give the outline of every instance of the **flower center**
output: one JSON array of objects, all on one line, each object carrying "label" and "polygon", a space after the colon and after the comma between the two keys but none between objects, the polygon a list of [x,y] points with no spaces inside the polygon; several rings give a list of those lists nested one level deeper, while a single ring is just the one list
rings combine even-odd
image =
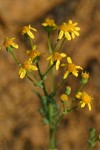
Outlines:
[{"label": "flower center", "polygon": [[5,40],[3,45],[6,47],[10,46],[10,44],[11,46],[13,42],[10,38],[9,40]]},{"label": "flower center", "polygon": [[64,24],[60,26],[60,29],[65,32],[69,32],[73,30],[74,30],[75,26],[74,28],[73,24],[69,24],[63,23]]},{"label": "flower center", "polygon": [[57,60],[61,60],[62,59],[61,55],[57,52],[53,54],[55,55],[53,57],[55,62],[56,59]]},{"label": "flower center", "polygon": [[36,57],[40,55],[40,53],[36,50],[34,50],[29,53],[29,57],[35,58]]},{"label": "flower center", "polygon": [[55,26],[54,20],[51,20],[47,19],[46,22],[48,25],[49,26]]},{"label": "flower center", "polygon": [[72,63],[70,64],[68,64],[67,69],[70,73],[74,71],[76,71],[76,66]]},{"label": "flower center", "polygon": [[30,60],[26,61],[25,61],[23,65],[23,68],[27,70],[29,69],[31,64],[32,64],[32,61]]},{"label": "flower center", "polygon": [[84,93],[83,93],[81,97],[82,101],[85,103],[90,103],[91,102],[91,98],[88,94]]},{"label": "flower center", "polygon": [[24,26],[23,29],[24,32],[28,32],[30,30],[29,27],[30,26]]}]

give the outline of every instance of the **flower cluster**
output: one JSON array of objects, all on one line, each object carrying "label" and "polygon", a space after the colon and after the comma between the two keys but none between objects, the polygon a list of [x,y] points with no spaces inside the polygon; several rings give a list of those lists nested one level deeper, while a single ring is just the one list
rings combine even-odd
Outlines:
[{"label": "flower cluster", "polygon": [[[47,76],[49,71],[53,69],[53,68],[54,66],[56,69],[56,71],[63,67],[59,67],[62,66],[66,69],[65,70],[62,77],[62,82],[58,84],[58,86],[57,91],[64,81],[66,81],[68,76],[72,75],[76,77],[80,76],[79,75],[79,72],[82,71],[81,74],[81,78],[80,83],[82,86],[86,84],[88,81],[89,75],[90,74],[84,71],[83,72],[83,67],[77,65],[73,63],[72,58],[66,55],[68,54],[61,52],[60,53],[63,43],[64,45],[63,41],[67,40],[69,41],[73,39],[77,36],[79,36],[79,32],[80,28],[77,26],[78,24],[77,22],[73,23],[72,20],[69,20],[68,23],[65,23],[65,22],[60,25],[57,25],[53,19],[46,19],[44,23],[42,23],[42,25],[44,28],[44,29],[48,34],[48,47],[50,54],[45,60],[49,61],[47,69],[48,68],[44,74],[40,72],[39,62],[41,54],[37,47],[33,42],[32,40],[33,40],[35,36],[32,31],[36,32],[38,31],[34,28],[30,26],[32,25],[24,26],[21,30],[21,34],[29,39],[31,47],[31,49],[30,50],[26,50],[26,53],[28,58],[25,62],[21,64],[17,59],[13,52],[13,48],[18,49],[19,46],[16,43],[12,42],[16,39],[14,38],[10,38],[6,37],[2,45],[5,46],[6,50],[11,53],[17,63],[21,65],[18,66],[20,67],[18,73],[20,78],[23,79],[25,76],[28,77],[32,71],[37,71],[42,81],[35,83],[33,84],[42,88],[43,89],[45,94],[47,95],[47,91],[45,88],[44,77],[46,77]],[[90,111],[91,109],[91,103],[93,98],[92,98],[87,94],[84,92],[79,91],[74,97],[74,99],[78,99],[80,100],[79,105],[82,109],[86,104],[88,107]],[[68,101],[70,93],[71,93],[71,87],[69,86],[67,86],[65,91],[60,97],[61,102],[63,102],[65,108],[65,102]],[[51,34],[53,30],[56,30],[58,34],[54,47],[53,44],[51,43],[50,34]],[[64,58],[66,61],[67,59],[66,63],[67,64],[63,63]],[[62,40],[61,45],[57,43]],[[54,80],[53,80],[52,84],[52,88],[54,85],[53,85]],[[56,90],[52,92],[56,93]],[[51,72],[53,73],[55,71],[54,70]],[[32,79],[30,80],[34,82]],[[53,74],[52,74],[53,76],[52,77],[55,75]]]},{"label": "flower cluster", "polygon": [[[50,145],[49,149],[54,150],[52,149],[56,149],[55,144],[53,140],[54,138],[53,136],[63,117],[63,116],[77,108],[82,108],[86,106],[88,107],[89,111],[91,111],[93,98],[85,92],[82,91],[83,86],[88,83],[89,77],[89,73],[88,73],[80,66],[73,62],[72,58],[66,53],[62,51],[62,48],[65,43],[64,43],[66,40],[69,41],[79,36],[79,32],[80,28],[78,27],[78,23],[74,23],[70,19],[67,24],[65,22],[60,25],[57,25],[53,19],[46,19],[44,23],[42,23],[43,29],[47,32],[48,40],[47,38],[48,43],[48,47],[47,49],[49,54],[47,58],[44,54],[45,60],[43,60],[47,63],[45,71],[42,70],[40,66],[41,61],[40,56],[41,58],[41,50],[38,49],[36,44],[33,41],[35,37],[33,33],[38,31],[34,28],[30,26],[32,25],[25,26],[21,29],[21,33],[26,39],[30,44],[30,48],[25,52],[27,59],[22,63],[20,63],[20,61],[15,54],[14,50],[19,48],[19,46],[15,43],[14,42],[15,38],[10,38],[6,37],[4,40],[3,44],[0,46],[4,46],[8,52],[12,55],[19,68],[18,73],[20,79],[22,79],[26,77],[28,79],[32,82],[34,86],[36,86],[42,90],[40,94],[38,90],[33,92],[39,97],[41,104],[42,107],[39,112],[43,118],[44,123],[48,125],[49,125],[50,133]],[[60,93],[59,89],[63,84],[63,83],[67,84],[71,82],[67,82],[68,78],[74,76],[75,78],[80,77],[79,88],[77,89],[74,95],[71,95],[75,92],[70,92],[72,91],[72,87],[70,85],[66,85],[65,90],[60,94],[59,98],[59,102],[56,99],[56,92]],[[61,71],[60,78],[59,76],[58,81],[55,85],[55,76],[57,75],[54,73],[59,71],[57,70]],[[52,30],[53,32],[57,32],[56,36],[56,40],[52,42],[51,38]],[[45,80],[46,80],[50,81],[48,85],[52,88],[49,91],[47,87]],[[60,101],[61,105],[59,105]]]}]

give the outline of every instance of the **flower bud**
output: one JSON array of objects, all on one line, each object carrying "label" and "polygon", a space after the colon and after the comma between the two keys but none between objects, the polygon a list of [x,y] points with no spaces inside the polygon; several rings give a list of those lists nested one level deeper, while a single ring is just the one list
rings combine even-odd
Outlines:
[{"label": "flower bud", "polygon": [[60,100],[65,103],[68,99],[68,96],[66,94],[63,94],[60,96]]},{"label": "flower bud", "polygon": [[65,94],[70,95],[71,91],[71,87],[70,86],[66,86],[65,93]]},{"label": "flower bud", "polygon": [[86,72],[82,72],[81,76],[82,78],[80,82],[83,84],[86,84],[88,81],[89,75],[90,74]]}]

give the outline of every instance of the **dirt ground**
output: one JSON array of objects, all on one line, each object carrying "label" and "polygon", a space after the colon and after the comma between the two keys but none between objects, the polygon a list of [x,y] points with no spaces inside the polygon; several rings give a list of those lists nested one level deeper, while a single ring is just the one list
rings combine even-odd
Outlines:
[{"label": "dirt ground", "polygon": [[[63,48],[63,51],[70,55],[75,63],[83,67],[90,72],[90,77],[89,82],[84,89],[88,93],[94,98],[93,102],[92,111],[90,112],[85,108],[76,110],[64,118],[61,125],[58,130],[56,137],[56,143],[59,150],[86,150],[86,146],[88,138],[88,134],[89,128],[96,128],[98,134],[100,131],[100,68],[100,0],[36,0],[0,0],[0,46],[6,36],[11,37],[16,37],[16,41],[20,46],[19,50],[16,52],[20,60],[25,60],[25,50],[29,48],[28,44],[25,45],[21,36],[20,37],[19,29],[24,25],[30,24],[38,29],[38,33],[35,41],[38,45],[38,49],[42,52],[46,52],[47,50],[46,35],[40,25],[44,20],[45,18],[49,17],[55,19],[56,23],[60,24],[64,21],[71,19],[76,22],[78,22],[81,29],[79,37],[72,41],[65,44]],[[0,76],[1,74],[0,83],[0,150],[47,150],[48,142],[49,139],[48,134],[48,126],[43,125],[41,117],[37,110],[41,107],[37,97],[33,93],[34,86],[26,79],[20,80],[18,74],[18,68],[16,64],[11,57],[3,47],[0,51]],[[74,91],[78,86],[77,82],[79,79],[74,79],[69,82],[66,81],[65,85],[68,84],[72,85]],[[57,84],[61,77],[61,73],[59,72],[55,74]],[[41,65],[43,70],[45,69],[45,62],[42,57],[41,61]],[[100,150],[100,143],[97,143],[95,150]],[[62,93],[63,87],[59,92],[58,96]],[[53,38],[57,35],[53,35],[52,39]],[[49,83],[47,83],[48,87],[49,90]]]}]

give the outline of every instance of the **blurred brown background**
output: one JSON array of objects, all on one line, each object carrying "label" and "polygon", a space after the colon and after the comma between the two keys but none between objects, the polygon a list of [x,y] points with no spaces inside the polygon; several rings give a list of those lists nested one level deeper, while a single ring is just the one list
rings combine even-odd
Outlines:
[{"label": "blurred brown background", "polygon": [[[11,37],[16,37],[16,41],[20,46],[19,50],[16,50],[19,58],[23,60],[25,56],[25,50],[29,48],[29,44],[25,45],[18,31],[22,26],[30,24],[38,29],[39,34],[37,34],[35,40],[38,46],[38,49],[42,52],[47,51],[46,36],[40,24],[48,17],[55,19],[56,23],[60,24],[64,21],[71,19],[76,22],[79,22],[79,26],[81,27],[80,37],[72,41],[67,43],[63,48],[65,53],[68,49],[68,54],[72,57],[74,62],[79,65],[84,67],[86,70],[90,72],[90,78],[89,82],[84,89],[86,91],[94,98],[92,111],[90,113],[87,108],[77,110],[71,113],[63,119],[62,123],[57,132],[56,137],[57,146],[59,150],[86,150],[86,145],[88,138],[88,131],[90,127],[96,128],[97,132],[100,132],[100,0],[35,0],[0,0],[0,46],[6,36]],[[40,104],[37,98],[33,93],[33,85],[26,79],[21,80],[18,76],[18,68],[10,55],[3,49],[0,52],[0,117],[0,150],[47,150],[48,142],[49,139],[48,134],[48,127],[43,125],[42,120],[37,110],[40,108]],[[78,87],[77,82],[79,80],[74,78],[72,81],[74,84],[69,83],[69,84],[73,86],[73,90]],[[56,81],[58,82],[61,77],[59,73],[57,73]],[[100,143],[98,143],[95,149],[98,150],[100,149]],[[45,63],[42,59],[42,66],[45,66]],[[65,85],[68,84],[66,81]],[[60,92],[62,92],[62,88]]]}]

